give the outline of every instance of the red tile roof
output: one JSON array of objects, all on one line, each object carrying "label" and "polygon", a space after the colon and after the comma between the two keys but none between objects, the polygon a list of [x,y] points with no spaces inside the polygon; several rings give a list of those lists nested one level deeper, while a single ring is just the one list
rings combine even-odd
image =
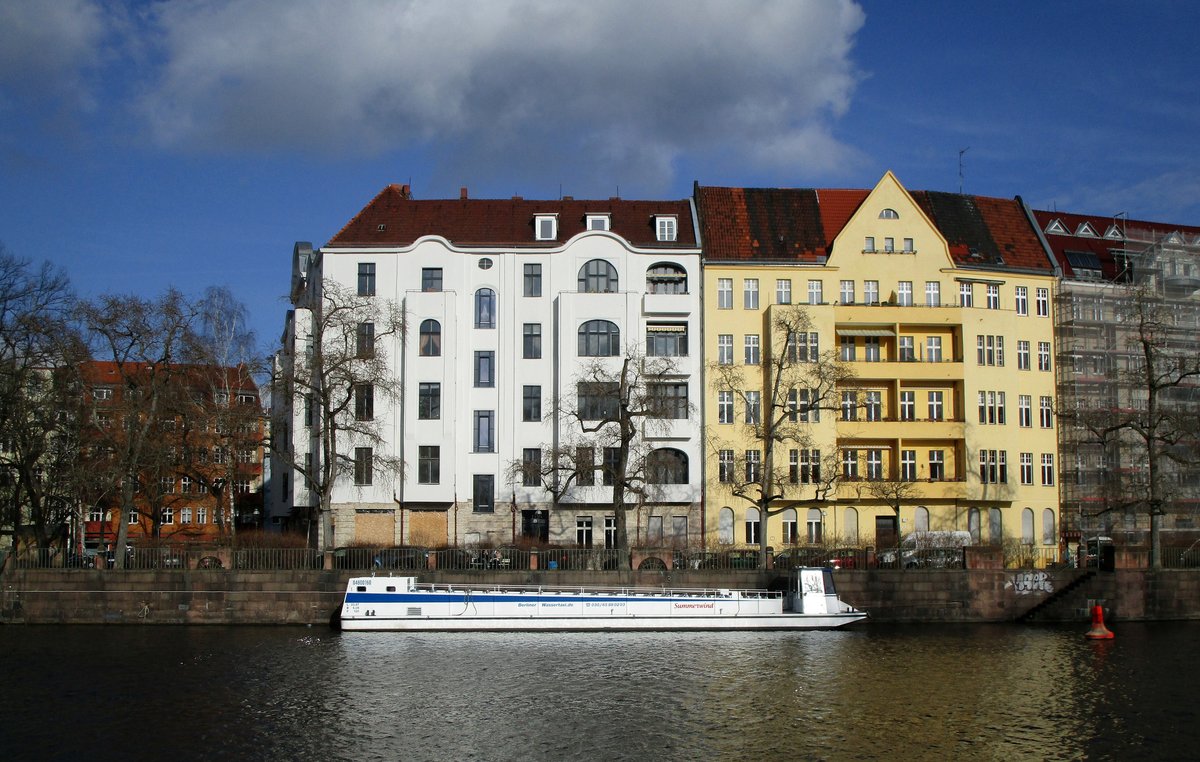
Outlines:
[{"label": "red tile roof", "polygon": [[[224,373],[226,378],[225,382],[232,390],[258,393],[258,388],[247,368],[176,364],[172,369],[176,374],[182,373],[192,384],[202,388],[217,382],[220,373]],[[97,384],[112,385],[122,383],[126,377],[134,379],[144,376],[150,367],[149,363],[133,362],[124,363],[124,375],[120,365],[113,361],[88,360],[80,364],[80,377],[85,384]]]},{"label": "red tile roof", "polygon": [[[1173,232],[1180,232],[1190,244],[1200,239],[1200,227],[1140,220],[1129,220],[1112,216],[1090,215],[1055,211],[1033,210],[1033,214],[1056,261],[1068,278],[1078,275],[1067,254],[1079,252],[1093,255],[1099,260],[1103,279],[1112,280],[1125,270],[1125,264],[1116,262],[1114,254],[1127,249],[1134,252],[1147,248],[1150,240],[1157,240]],[[1047,233],[1047,228],[1057,220],[1070,234]],[[1096,237],[1075,234],[1086,223],[1095,231]],[[1104,237],[1114,224],[1120,230],[1123,237],[1118,239]]]},{"label": "red tile roof", "polygon": [[[328,246],[382,247],[407,245],[426,235],[441,235],[456,245],[554,248],[585,229],[587,213],[610,214],[610,231],[641,247],[687,248],[696,246],[690,203],[686,200],[656,201],[613,199],[601,200],[578,200],[568,197],[559,200],[483,199],[413,200],[407,186],[388,185],[329,241]],[[553,241],[534,240],[534,214],[558,214],[558,238]],[[677,216],[677,241],[658,242],[654,218],[657,214]]]},{"label": "red tile roof", "polygon": [[[705,259],[713,261],[759,260],[821,263],[832,251],[834,241],[871,191],[860,189],[768,189],[697,186],[696,197]],[[1018,200],[1013,200],[925,191],[910,194],[950,244],[950,254],[959,266],[995,269],[1016,269],[1051,272],[1052,267]]]}]

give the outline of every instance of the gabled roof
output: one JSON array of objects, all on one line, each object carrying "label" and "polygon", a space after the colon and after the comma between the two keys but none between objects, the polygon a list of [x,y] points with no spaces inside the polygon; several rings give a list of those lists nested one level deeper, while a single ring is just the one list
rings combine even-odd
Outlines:
[{"label": "gabled roof", "polygon": [[[247,367],[225,367],[213,365],[175,364],[170,367],[172,375],[185,380],[185,386],[201,389],[227,386],[231,390],[258,394],[258,388]],[[90,385],[115,385],[145,377],[152,366],[143,362],[127,362],[120,365],[113,361],[89,360],[80,363],[80,377],[83,383]]]},{"label": "gabled roof", "polygon": [[[1126,270],[1125,262],[1117,260],[1116,254],[1127,250],[1132,253],[1144,250],[1154,241],[1167,240],[1173,234],[1178,234],[1185,243],[1195,242],[1200,235],[1200,227],[1149,221],[1118,218],[1108,215],[1088,215],[1055,211],[1033,210],[1032,214],[1040,228],[1048,233],[1045,238],[1054,258],[1067,278],[1077,278],[1095,271],[1094,265],[1098,262],[1102,280],[1114,280]],[[1097,237],[1095,231],[1105,230],[1104,237]],[[1059,232],[1064,229],[1075,233]]]},{"label": "gabled roof", "polygon": [[[605,200],[577,200],[567,196],[559,200],[479,199],[413,200],[407,186],[389,184],[329,241],[327,247],[391,247],[408,245],[427,235],[443,236],[455,245],[554,248],[585,230],[587,214],[608,214],[610,221],[610,231],[638,247],[693,248],[697,245],[689,200],[650,201],[613,198]],[[551,241],[535,241],[534,218],[540,214],[557,215],[558,237]],[[677,217],[677,240],[672,242],[657,241],[655,217],[664,215]]]},{"label": "gabled roof", "polygon": [[[705,259],[712,261],[754,260],[823,263],[832,252],[835,239],[871,191],[859,189],[774,189],[697,186],[696,197]],[[926,191],[909,193],[947,241],[956,266],[1051,271],[1051,265],[1018,200],[1014,200]]]}]

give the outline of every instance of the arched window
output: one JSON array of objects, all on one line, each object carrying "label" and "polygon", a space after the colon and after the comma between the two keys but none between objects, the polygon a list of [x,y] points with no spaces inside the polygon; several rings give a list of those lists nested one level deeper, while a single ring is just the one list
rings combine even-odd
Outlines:
[{"label": "arched window", "polygon": [[475,328],[495,328],[496,312],[496,294],[491,288],[480,288],[475,295]]},{"label": "arched window", "polygon": [[991,545],[1000,545],[1003,540],[1003,529],[1002,514],[999,508],[988,508],[989,530],[989,535],[988,540]]},{"label": "arched window", "polygon": [[605,320],[592,320],[585,322],[578,330],[578,355],[588,357],[618,356],[620,349],[620,330],[613,322]]},{"label": "arched window", "polygon": [[607,261],[595,259],[584,264],[579,271],[578,280],[578,288],[581,293],[615,293],[618,288],[618,277],[616,268]]},{"label": "arched window", "polygon": [[420,324],[419,335],[419,356],[441,356],[441,327],[438,321],[431,319],[427,319]]},{"label": "arched window", "polygon": [[1055,519],[1055,515],[1052,509],[1047,508],[1043,510],[1042,529],[1042,542],[1046,545],[1052,545],[1056,544]]},{"label": "arched window", "polygon": [[1033,510],[1029,508],[1025,508],[1022,512],[1022,544],[1031,545],[1034,543],[1034,515]]},{"label": "arched window", "polygon": [[822,542],[823,536],[823,518],[821,510],[817,508],[809,508],[807,514],[807,539],[810,544],[818,544]]},{"label": "arched window", "polygon": [[688,459],[686,453],[674,448],[662,448],[651,451],[647,458],[647,482],[651,484],[688,484]]},{"label": "arched window", "polygon": [[782,514],[783,543],[788,544],[796,544],[798,541],[798,514],[794,508],[787,508]]},{"label": "arched window", "polygon": [[732,508],[728,507],[724,507],[719,511],[718,518],[718,536],[717,540],[718,544],[731,544],[735,541],[734,536],[734,513]]},{"label": "arched window", "polygon": [[917,506],[915,510],[915,515],[914,519],[915,531],[921,532],[925,532],[929,531],[929,512],[927,508],[923,506]]},{"label": "arched window", "polygon": [[760,543],[760,530],[759,511],[755,508],[748,508],[746,512],[745,525],[745,543],[752,545]]},{"label": "arched window", "polygon": [[898,213],[894,209],[888,208],[884,208],[879,214],[879,219],[898,219],[899,217]]},{"label": "arched window", "polygon": [[647,278],[646,289],[648,293],[665,294],[687,294],[687,278],[686,271],[678,265],[670,263],[658,263],[649,268],[647,272]]},{"label": "arched window", "polygon": [[978,508],[969,508],[968,513],[968,531],[970,532],[972,543],[977,545],[981,543],[981,529],[980,512]]},{"label": "arched window", "polygon": [[843,523],[843,531],[847,544],[858,544],[858,513],[856,508],[852,507],[845,508]]}]

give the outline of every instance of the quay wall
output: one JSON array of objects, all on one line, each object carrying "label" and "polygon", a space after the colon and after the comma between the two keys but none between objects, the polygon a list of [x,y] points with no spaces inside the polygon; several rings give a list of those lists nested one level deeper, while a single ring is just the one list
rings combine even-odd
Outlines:
[{"label": "quay wall", "polygon": [[[108,572],[99,570],[11,570],[0,577],[0,624],[328,625],[339,604],[348,578],[364,574],[345,571],[250,571],[194,570]],[[845,570],[834,572],[839,594],[846,602],[868,612],[874,622],[1084,621],[1092,604],[1102,604],[1110,620],[1200,619],[1200,570],[1119,570],[1112,572],[1073,570]],[[528,572],[423,572],[422,582],[543,585],[548,587],[593,585],[710,588],[779,587],[783,582],[776,572],[739,571],[611,572],[532,571]]]}]

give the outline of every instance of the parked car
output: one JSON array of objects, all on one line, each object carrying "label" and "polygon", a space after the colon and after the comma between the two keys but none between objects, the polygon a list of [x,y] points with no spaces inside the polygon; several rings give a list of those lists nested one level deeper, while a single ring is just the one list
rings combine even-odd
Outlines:
[{"label": "parked car", "polygon": [[919,531],[911,533],[905,537],[899,548],[882,549],[878,553],[876,559],[877,566],[887,568],[963,568],[963,548],[973,542],[970,531]]}]

